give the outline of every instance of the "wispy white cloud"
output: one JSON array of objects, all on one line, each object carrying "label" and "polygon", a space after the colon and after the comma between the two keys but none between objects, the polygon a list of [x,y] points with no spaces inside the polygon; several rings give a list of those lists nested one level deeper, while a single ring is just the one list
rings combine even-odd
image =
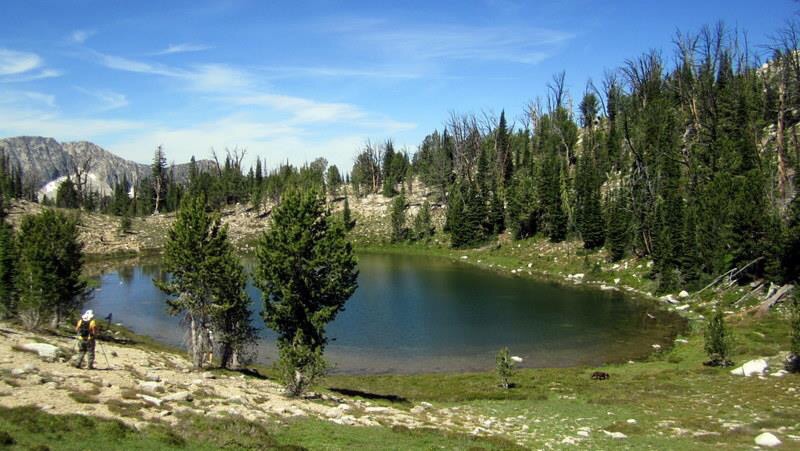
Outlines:
[{"label": "wispy white cloud", "polygon": [[405,68],[380,67],[372,68],[353,67],[351,68],[343,67],[321,66],[273,66],[262,69],[273,78],[295,78],[299,77],[318,78],[359,78],[382,79],[418,79],[424,77],[423,73]]},{"label": "wispy white cloud", "polygon": [[95,89],[91,90],[80,87],[75,87],[78,91],[95,99],[99,102],[99,106],[94,110],[98,112],[104,112],[125,107],[129,104],[127,97],[123,94],[108,90],[101,89],[97,90]]},{"label": "wispy white cloud", "polygon": [[23,82],[47,78],[57,77],[61,75],[60,71],[44,67],[44,61],[38,54],[7,49],[0,48],[0,82],[8,83]]},{"label": "wispy white cloud", "polygon": [[352,104],[336,102],[323,102],[310,99],[273,93],[260,86],[257,81],[258,77],[248,70],[221,64],[207,64],[194,66],[187,69],[149,63],[122,57],[93,52],[100,63],[108,68],[130,72],[157,75],[181,80],[186,88],[208,94],[213,98],[230,106],[253,106],[291,114],[290,120],[295,123],[332,123],[359,120],[362,127],[378,128],[386,126],[393,130],[414,128],[414,124],[399,122],[373,115]]},{"label": "wispy white cloud", "polygon": [[162,64],[148,62],[114,55],[106,54],[91,50],[89,54],[102,65],[108,68],[128,72],[155,75],[178,79],[188,84],[184,85],[190,89],[207,92],[228,92],[242,89],[252,83],[252,76],[245,71],[222,64],[203,64],[188,68],[180,68]]},{"label": "wispy white cloud", "polygon": [[214,48],[211,46],[198,44],[184,43],[179,44],[170,44],[165,48],[156,52],[151,53],[150,55],[155,56],[167,55],[181,53],[194,52],[198,52],[208,50]]},{"label": "wispy white cloud", "polygon": [[33,91],[4,90],[0,92],[0,105],[4,105],[18,108],[21,106],[25,108],[29,108],[33,106],[40,107],[38,108],[45,107],[51,109],[56,107],[55,96],[39,92]]},{"label": "wispy white cloud", "polygon": [[292,113],[294,120],[307,123],[350,121],[363,118],[366,114],[354,105],[343,103],[334,103],[318,102],[303,98],[283,95],[269,94],[257,94],[230,98],[233,103],[240,105],[258,106]]},{"label": "wispy white cloud", "polygon": [[17,51],[0,48],[0,76],[16,75],[29,72],[42,66],[44,61],[35,53]]},{"label": "wispy white cloud", "polygon": [[29,98],[24,102],[0,103],[0,136],[28,135],[53,137],[59,140],[72,140],[83,139],[96,140],[101,137],[113,135],[123,132],[146,129],[147,125],[140,121],[86,118],[62,115],[53,105],[49,96],[45,95],[37,103]]},{"label": "wispy white cloud", "polygon": [[177,77],[181,78],[187,82],[190,89],[209,93],[230,92],[252,89],[255,84],[255,79],[253,75],[247,71],[227,65],[221,64],[205,64],[194,66],[187,70],[182,71]]},{"label": "wispy white cloud", "polygon": [[94,30],[89,30],[79,29],[72,32],[69,37],[70,42],[77,44],[81,44],[85,43],[88,39],[96,33]]},{"label": "wispy white cloud", "polygon": [[[149,124],[149,129],[136,129],[120,134],[115,140],[107,143],[108,148],[127,158],[142,160],[142,149],[149,149],[158,144],[163,144],[171,157],[178,161],[186,161],[193,154],[199,157],[207,157],[212,146],[218,150],[235,146],[245,147],[254,155],[263,155],[276,163],[285,159],[298,163],[324,154],[329,160],[348,165],[353,153],[364,140],[364,133],[384,135],[415,128],[416,124],[397,120],[367,111],[352,103],[320,100],[277,93],[273,87],[264,84],[263,71],[223,64],[169,65],[86,50],[93,60],[103,66],[115,70],[161,77],[176,82],[176,88],[185,92],[219,117],[201,122],[178,125],[167,123]],[[107,100],[112,106],[115,100],[128,100],[111,96]]]},{"label": "wispy white cloud", "polygon": [[101,53],[92,50],[90,53],[100,64],[108,68],[122,71],[146,74],[158,75],[172,77],[177,77],[181,75],[181,71],[158,64],[153,64],[118,56]]},{"label": "wispy white cloud", "polygon": [[524,64],[536,64],[551,55],[556,49],[574,37],[572,33],[549,29],[519,26],[512,27],[473,25],[453,25],[439,24],[407,27],[397,26],[388,26],[382,21],[356,18],[344,20],[336,19],[321,28],[326,31],[342,35],[345,40],[369,51],[376,50],[393,57],[414,60],[460,60],[499,61]]},{"label": "wispy white cloud", "polygon": [[0,82],[9,83],[15,83],[33,81],[43,79],[58,77],[62,75],[61,71],[53,69],[43,69],[39,71],[8,76],[0,76]]}]

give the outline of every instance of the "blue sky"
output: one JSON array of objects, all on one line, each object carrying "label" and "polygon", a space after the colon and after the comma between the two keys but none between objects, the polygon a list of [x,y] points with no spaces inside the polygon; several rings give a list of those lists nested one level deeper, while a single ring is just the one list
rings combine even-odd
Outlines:
[{"label": "blue sky", "polygon": [[363,142],[391,139],[412,151],[426,134],[441,126],[451,112],[499,113],[504,108],[509,119],[521,120],[523,108],[531,100],[546,93],[545,85],[554,73],[565,70],[572,97],[579,98],[588,79],[601,80],[603,73],[650,49],[662,49],[665,56],[672,56],[671,42],[676,30],[693,31],[720,20],[746,30],[756,51],[799,5],[789,1],[548,1],[356,2],[316,1],[272,2],[249,0],[165,2],[81,1],[3,1],[0,34],[0,137],[23,135],[51,136],[61,141],[90,140],[126,158],[148,163],[156,146],[163,145],[170,160],[181,162],[238,146],[247,149],[248,162],[261,155],[271,167],[284,160],[299,164],[321,155],[347,171]]}]

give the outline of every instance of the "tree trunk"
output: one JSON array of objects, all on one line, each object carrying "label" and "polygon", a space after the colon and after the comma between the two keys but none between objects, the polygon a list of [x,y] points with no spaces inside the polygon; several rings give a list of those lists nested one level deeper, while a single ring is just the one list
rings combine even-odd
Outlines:
[{"label": "tree trunk", "polygon": [[203,355],[201,343],[202,343],[202,333],[201,326],[192,314],[190,321],[190,350],[193,366],[196,369],[201,369],[203,365]]}]

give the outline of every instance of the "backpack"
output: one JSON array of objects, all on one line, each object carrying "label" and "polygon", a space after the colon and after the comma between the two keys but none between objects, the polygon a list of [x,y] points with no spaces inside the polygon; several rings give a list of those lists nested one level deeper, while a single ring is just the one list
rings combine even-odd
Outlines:
[{"label": "backpack", "polygon": [[89,338],[90,334],[90,322],[81,320],[79,327],[79,335],[82,339],[86,339]]}]

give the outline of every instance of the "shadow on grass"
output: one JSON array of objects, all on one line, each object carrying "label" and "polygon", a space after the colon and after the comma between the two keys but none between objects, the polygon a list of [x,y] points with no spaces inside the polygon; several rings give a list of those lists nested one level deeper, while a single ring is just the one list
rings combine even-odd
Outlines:
[{"label": "shadow on grass", "polygon": [[386,395],[366,392],[358,390],[342,388],[336,388],[332,387],[328,390],[349,397],[359,397],[372,400],[382,400],[394,403],[401,403],[406,404],[410,402],[407,399],[399,396],[390,394]]}]

